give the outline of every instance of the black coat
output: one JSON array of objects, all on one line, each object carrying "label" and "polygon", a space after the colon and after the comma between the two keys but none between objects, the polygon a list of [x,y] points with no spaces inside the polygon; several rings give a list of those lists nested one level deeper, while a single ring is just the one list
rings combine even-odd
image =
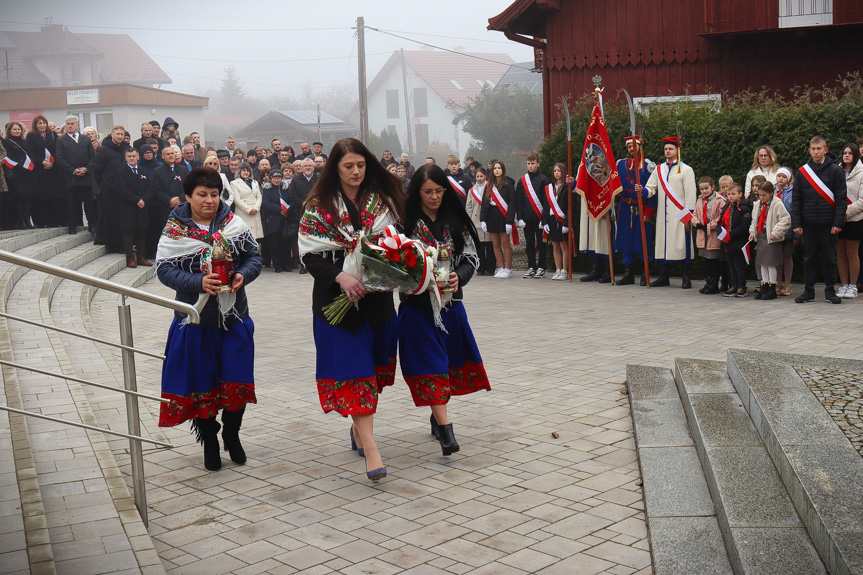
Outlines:
[{"label": "black coat", "polygon": [[286,232],[290,237],[298,234],[298,228],[304,209],[303,204],[314,186],[317,182],[319,177],[317,173],[313,173],[311,179],[307,179],[304,174],[295,175],[293,178],[289,187],[288,200],[290,207],[287,218],[288,222],[288,228]]},{"label": "black coat", "polygon": [[[50,200],[62,198],[62,192],[60,170],[56,163],[56,151],[57,135],[52,131],[48,130],[45,138],[34,132],[27,135],[26,142],[27,151],[35,165],[33,173],[33,198],[39,200],[46,199]],[[47,170],[43,167],[43,163],[46,159],[46,148],[54,158],[55,165]]]},{"label": "black coat", "polygon": [[[565,182],[561,188],[560,192],[556,199],[564,218],[563,222],[559,221],[551,209],[551,205],[546,196],[546,189],[542,189],[542,196],[545,200],[543,207],[543,214],[542,223],[549,226],[549,239],[552,241],[564,241],[562,228],[567,227],[568,221],[569,198],[572,193],[568,186]],[[537,190],[537,194],[541,193]]]},{"label": "black coat", "polygon": [[[537,216],[528,198],[528,194],[520,178],[517,183],[515,192],[517,207],[517,218],[526,222],[539,222],[541,218]],[[538,171],[532,174],[528,172],[528,176],[540,202],[540,214],[545,208],[545,188],[550,182],[545,175]]]},{"label": "black coat", "polygon": [[720,219],[720,223],[724,222],[726,212],[731,212],[729,228],[730,239],[728,243],[723,243],[723,249],[728,253],[739,252],[747,242],[749,237],[749,230],[751,219],[751,209],[749,205],[745,200],[740,200],[738,209],[732,203],[727,203],[723,209]]},{"label": "black coat", "polygon": [[[513,224],[516,211],[516,205],[515,190],[511,183],[507,181],[503,188],[498,190],[503,199],[507,205],[507,211],[506,224]],[[487,221],[488,209],[500,210],[498,207],[490,205],[491,193],[491,181],[486,188],[487,193],[484,197],[481,207],[480,218],[481,221]]]},{"label": "black coat", "polygon": [[469,177],[465,174],[463,170],[459,168],[457,174],[453,175],[447,169],[446,174],[447,178],[452,177],[461,186],[465,193],[464,198],[460,193],[456,193],[463,207],[466,205],[467,194],[470,193],[470,189],[473,185]]},{"label": "black coat", "polygon": [[[144,229],[149,228],[149,221],[148,206],[153,196],[145,170],[139,166],[137,175],[127,164],[121,168],[117,184],[118,207],[117,214],[120,231],[126,231]],[[139,201],[143,201],[145,205],[142,209],[137,206]]]},{"label": "black coat", "polygon": [[[64,134],[57,139],[55,156],[62,175],[62,184],[64,189],[75,187],[92,187],[94,182],[92,165],[95,154],[90,138],[80,132],[77,144],[70,134]],[[81,167],[87,168],[87,173],[82,176],[75,177],[72,172]]]},{"label": "black coat", "polygon": [[28,156],[26,149],[26,144],[23,138],[4,138],[3,143],[9,159],[18,163],[14,168],[6,170],[6,180],[9,192],[12,196],[23,197],[32,197],[34,183],[31,172],[25,167],[25,162]]},{"label": "black coat", "polygon": [[262,207],[261,205],[262,218],[266,235],[278,232],[284,230],[288,218],[281,215],[281,199],[289,204],[289,188],[286,186],[274,187],[272,184],[266,183],[262,191]]},{"label": "black coat", "polygon": [[153,171],[150,181],[151,190],[153,194],[150,204],[149,214],[150,218],[150,227],[161,230],[164,226],[171,212],[170,202],[171,198],[176,197],[183,203],[185,199],[183,188],[183,180],[188,173],[182,165],[169,166],[163,163]]},{"label": "black coat", "polygon": [[120,200],[118,191],[122,168],[126,165],[125,158],[125,151],[130,148],[129,144],[121,141],[118,145],[109,140],[102,144],[96,152],[93,164],[93,175],[100,189],[100,194],[96,199],[99,209],[99,224],[96,230],[95,243],[105,245],[110,252],[123,252],[122,228],[120,226]]},{"label": "black coat", "polygon": [[801,170],[797,171],[791,209],[792,228],[804,228],[808,225],[836,227],[843,227],[847,208],[847,191],[844,170],[837,164],[836,157],[829,152],[821,164],[815,164],[811,159],[806,163],[818,176],[821,180],[834,194],[835,206],[831,206],[815,189],[804,176]]}]

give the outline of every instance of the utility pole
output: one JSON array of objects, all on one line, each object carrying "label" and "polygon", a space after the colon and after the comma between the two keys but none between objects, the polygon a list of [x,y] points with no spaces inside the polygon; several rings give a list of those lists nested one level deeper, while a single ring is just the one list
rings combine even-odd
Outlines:
[{"label": "utility pole", "polygon": [[368,145],[369,139],[368,99],[366,77],[366,60],[364,34],[364,17],[357,17],[358,62],[359,113],[360,121],[360,139],[364,144]]},{"label": "utility pole", "polygon": [[402,72],[403,76],[403,86],[406,122],[407,144],[408,153],[412,155],[414,151],[413,148],[412,125],[410,111],[409,97],[406,65],[404,55],[404,50],[403,47],[400,51]]}]

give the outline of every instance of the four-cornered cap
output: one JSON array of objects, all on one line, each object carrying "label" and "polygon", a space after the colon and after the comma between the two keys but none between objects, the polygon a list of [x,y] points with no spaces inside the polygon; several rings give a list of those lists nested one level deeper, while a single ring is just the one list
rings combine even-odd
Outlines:
[{"label": "four-cornered cap", "polygon": [[667,137],[663,138],[663,145],[670,144],[671,144],[677,147],[681,147],[681,144],[679,138],[675,137]]}]

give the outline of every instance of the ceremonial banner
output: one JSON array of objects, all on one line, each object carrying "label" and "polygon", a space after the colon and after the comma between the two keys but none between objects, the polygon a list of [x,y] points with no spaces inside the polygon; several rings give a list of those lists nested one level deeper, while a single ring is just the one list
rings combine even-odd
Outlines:
[{"label": "ceremonial banner", "polygon": [[601,95],[598,95],[592,115],[591,122],[588,129],[581,161],[578,171],[576,190],[584,199],[589,216],[594,219],[599,219],[613,206],[613,197],[622,191],[622,184],[618,173],[601,108]]}]

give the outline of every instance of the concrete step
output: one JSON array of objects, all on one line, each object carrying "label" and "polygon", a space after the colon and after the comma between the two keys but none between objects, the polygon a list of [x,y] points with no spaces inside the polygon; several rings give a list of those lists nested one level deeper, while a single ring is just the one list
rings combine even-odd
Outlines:
[{"label": "concrete step", "polygon": [[[28,418],[22,415],[4,412],[3,417],[8,423],[9,437],[10,457],[4,460],[2,485],[10,488],[14,482],[16,489],[4,489],[2,499],[10,509],[6,509],[0,524],[0,535],[3,565],[11,573],[55,573],[55,564],[43,499],[37,476],[36,464],[31,444]],[[0,248],[19,251],[28,256],[43,259],[84,243],[89,239],[89,233],[66,237],[59,228],[12,235],[0,241]],[[3,365],[2,370],[4,403],[18,409],[26,408],[21,394],[17,370]],[[7,311],[7,301],[18,280],[26,273],[25,269],[0,262],[0,310]],[[0,318],[0,357],[8,361],[15,361],[8,323],[5,318]]]},{"label": "concrete step", "polygon": [[765,575],[779,573],[786,575],[814,575],[826,573],[826,569],[801,522],[785,487],[727,374],[725,362],[677,359],[675,363],[675,381],[711,496],[730,561],[736,574]]},{"label": "concrete step", "polygon": [[699,460],[695,445],[686,423],[686,417],[671,370],[662,368],[627,365],[627,386],[633,420],[634,433],[642,476],[646,513],[655,575],[729,575],[733,573],[709,490]]},{"label": "concrete step", "polygon": [[[51,572],[126,573],[165,573],[139,516],[104,434],[30,418],[28,435],[31,444],[37,483],[42,497],[42,509],[50,540],[45,546],[51,559]],[[51,324],[55,320],[51,307],[67,308],[72,301],[77,307],[81,297],[81,286],[36,272],[18,274],[13,289],[6,288],[4,302],[9,308],[18,307],[30,319]],[[26,399],[26,408],[94,425],[100,424],[93,415],[88,397],[79,384],[23,372],[16,374]],[[74,367],[82,363],[93,364],[91,356],[98,358],[98,354],[68,352],[63,337],[77,342],[81,340],[32,326],[15,334],[13,350],[21,350],[30,359],[20,362],[69,375],[100,380],[84,368],[81,372]],[[105,268],[105,262],[93,263],[105,258],[113,263],[119,256],[104,256],[105,248],[88,245],[62,251],[50,262],[74,269]],[[35,245],[33,256],[42,259],[55,251],[53,247],[41,248]],[[82,332],[81,322],[73,323],[62,326]],[[51,350],[52,354],[32,353],[32,349]],[[58,241],[65,242],[78,236],[67,236]],[[90,234],[79,234],[85,242]]]},{"label": "concrete step", "polygon": [[789,494],[815,547],[832,575],[860,575],[863,571],[863,486],[863,459],[800,375],[801,371],[836,374],[843,381],[863,378],[863,362],[823,357],[737,350],[728,350],[727,370],[731,380]]}]

